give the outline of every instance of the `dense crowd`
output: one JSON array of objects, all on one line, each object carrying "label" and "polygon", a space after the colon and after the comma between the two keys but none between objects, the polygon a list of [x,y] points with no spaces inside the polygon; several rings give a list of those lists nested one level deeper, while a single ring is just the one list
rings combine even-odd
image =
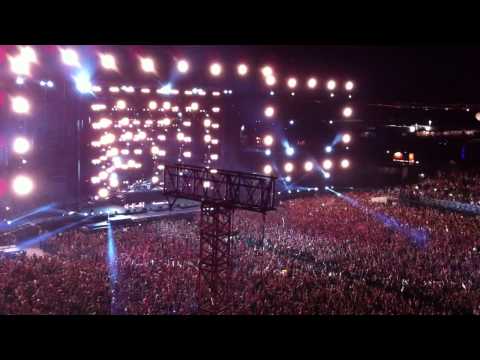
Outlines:
[{"label": "dense crowd", "polygon": [[[232,296],[224,305],[230,314],[480,314],[480,224],[477,218],[425,208],[414,208],[399,204],[379,204],[370,202],[370,198],[379,193],[357,192],[338,196],[327,194],[281,202],[278,210],[268,214],[265,229],[265,238],[261,242],[262,216],[242,211],[236,212],[234,225],[239,235],[233,239],[233,270],[230,282]],[[125,228],[115,227],[113,233],[117,261],[109,265],[108,231],[86,232],[75,230],[50,239],[41,246],[48,255],[41,257],[22,257],[0,260],[0,313],[24,314],[197,314],[199,309],[196,288],[199,241],[197,219],[162,220]]]},{"label": "dense crowd", "polygon": [[417,195],[435,199],[448,200],[471,204],[474,205],[480,205],[480,173],[476,170],[472,170],[468,171],[441,171],[433,177],[429,177],[417,184],[408,187],[408,192],[413,195]]}]

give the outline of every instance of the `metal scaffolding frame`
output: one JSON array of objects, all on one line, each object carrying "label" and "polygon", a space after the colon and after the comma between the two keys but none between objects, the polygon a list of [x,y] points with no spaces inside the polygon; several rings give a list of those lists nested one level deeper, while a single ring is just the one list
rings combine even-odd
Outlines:
[{"label": "metal scaffolding frame", "polygon": [[167,198],[171,209],[178,197],[201,202],[200,223],[200,239],[199,272],[197,284],[198,305],[200,313],[213,314],[220,314],[228,312],[231,299],[229,286],[231,273],[231,245],[233,234],[232,224],[235,208],[262,213],[264,216],[268,211],[275,210],[276,203],[275,177],[259,175],[252,173],[208,169],[203,167],[180,164],[165,166],[164,175],[164,194]]}]

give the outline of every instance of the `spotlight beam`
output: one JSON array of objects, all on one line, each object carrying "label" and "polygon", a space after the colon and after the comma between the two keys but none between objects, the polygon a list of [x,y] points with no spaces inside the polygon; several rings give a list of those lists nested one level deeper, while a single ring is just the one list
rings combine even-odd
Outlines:
[{"label": "spotlight beam", "polygon": [[352,206],[360,210],[366,214],[372,216],[377,222],[381,223],[386,227],[400,233],[412,241],[416,245],[421,247],[425,246],[428,239],[428,232],[423,229],[415,229],[405,224],[401,224],[398,220],[392,217],[377,212],[366,207],[362,205],[356,200],[338,192],[334,190],[329,187],[326,187],[326,190],[334,194]]}]

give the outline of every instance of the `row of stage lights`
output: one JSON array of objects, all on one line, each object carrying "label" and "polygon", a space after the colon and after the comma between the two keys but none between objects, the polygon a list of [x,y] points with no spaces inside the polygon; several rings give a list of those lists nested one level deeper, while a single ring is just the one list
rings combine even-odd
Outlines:
[{"label": "row of stage lights", "polygon": [[[322,167],[324,171],[329,171],[333,170],[334,162],[330,159],[325,159],[322,163]],[[283,169],[285,173],[290,174],[295,170],[295,164],[289,161],[284,164]],[[314,170],[315,166],[314,161],[309,160],[304,162],[304,166],[303,167],[306,172],[310,172]],[[274,174],[274,168],[272,165],[268,164],[263,167],[263,173],[266,175],[270,175]],[[349,159],[342,159],[339,163],[341,169],[348,169],[351,165]],[[330,177],[328,174],[326,178]],[[329,173],[325,173],[323,175],[327,174]]]},{"label": "row of stage lights", "polygon": [[[272,135],[268,134],[263,137],[263,143],[267,148],[272,147],[275,141],[274,137]],[[342,143],[347,144],[351,143],[351,135],[347,133],[341,135],[341,139]],[[293,147],[289,146],[286,149],[286,153],[289,157],[293,155],[295,151]],[[329,145],[325,147],[325,151],[326,153],[330,153],[334,150],[333,149],[332,145]],[[271,155],[271,151],[270,153],[266,153],[267,155]]]},{"label": "row of stage lights", "polygon": [[[11,71],[18,76],[31,76],[31,64],[38,64],[38,58],[35,50],[29,46],[19,46],[19,51],[17,55],[13,56],[8,56]],[[75,68],[82,68],[81,64],[81,60],[78,52],[71,48],[59,48],[61,59],[64,65]],[[118,72],[119,68],[115,56],[110,53],[98,53],[99,63],[102,68],[106,71]],[[270,65],[261,66],[260,72],[263,76],[266,85],[272,87],[278,84],[277,76]],[[157,74],[157,65],[155,61],[152,57],[146,57],[138,56],[140,67],[143,72]],[[219,62],[213,62],[208,67],[208,71],[211,76],[215,78],[221,77],[225,72],[224,66]],[[186,74],[193,68],[187,59],[178,59],[176,62],[176,71],[180,74]],[[236,74],[240,77],[246,77],[251,72],[247,63],[241,63],[236,66]],[[295,89],[300,85],[300,81],[297,77],[291,76],[285,80],[285,85],[290,89]],[[315,89],[319,84],[319,80],[315,77],[310,77],[305,82],[307,89]],[[330,79],[325,82],[325,86],[327,90],[332,91],[338,88],[337,81]],[[349,92],[353,90],[355,86],[351,80],[344,82],[344,89]]]}]

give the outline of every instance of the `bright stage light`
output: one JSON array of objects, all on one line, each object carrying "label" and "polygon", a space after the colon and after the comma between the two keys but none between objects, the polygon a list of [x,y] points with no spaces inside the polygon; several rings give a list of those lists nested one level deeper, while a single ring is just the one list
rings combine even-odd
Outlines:
[{"label": "bright stage light", "polygon": [[330,173],[326,172],[323,174],[326,179],[329,179],[331,177]]},{"label": "bright stage light", "polygon": [[354,83],[351,81],[347,81],[345,84],[345,88],[348,92],[349,91],[353,90],[354,87]]},{"label": "bright stage light", "polygon": [[243,64],[239,64],[237,67],[237,71],[240,76],[244,76],[248,73],[248,69],[247,65]]},{"label": "bright stage light", "polygon": [[349,167],[350,165],[350,164],[349,160],[345,159],[344,159],[342,160],[341,161],[341,168],[345,169]]},{"label": "bright stage light", "polygon": [[268,156],[272,155],[271,154],[271,150],[270,149],[266,149],[265,151],[265,155]]},{"label": "bright stage light", "polygon": [[317,82],[316,78],[310,78],[307,82],[307,84],[308,88],[313,89],[317,86]]},{"label": "bright stage light", "polygon": [[327,153],[331,153],[333,149],[332,150],[332,146],[326,146],[325,149],[326,154]]},{"label": "bright stage light", "polygon": [[212,76],[217,76],[221,75],[222,71],[222,66],[218,63],[214,63],[210,65],[210,72]]},{"label": "bright stage light", "polygon": [[332,91],[333,90],[336,88],[336,82],[333,80],[329,80],[327,83],[327,89]]},{"label": "bright stage light", "polygon": [[104,188],[100,188],[102,189],[99,189],[98,193],[99,197],[103,198],[107,198],[109,196],[109,192],[108,189]]},{"label": "bright stage light", "polygon": [[100,58],[101,65],[104,69],[109,70],[117,70],[116,61],[114,56],[110,54],[99,54]]},{"label": "bright stage light", "polygon": [[350,117],[353,113],[353,111],[351,107],[345,107],[342,112],[344,117]]},{"label": "bright stage light", "polygon": [[23,77],[19,76],[16,79],[16,84],[19,85],[23,85],[25,83],[25,79]]},{"label": "bright stage light", "polygon": [[285,162],[284,168],[285,172],[289,173],[293,171],[294,167],[294,166],[291,162],[287,162],[286,164]]},{"label": "bright stage light", "polygon": [[171,103],[167,101],[163,102],[163,106],[162,104],[163,109],[168,110],[171,108]]},{"label": "bright stage light", "polygon": [[18,175],[20,176],[15,177],[12,184],[13,191],[18,195],[21,196],[25,196],[29,194],[33,191],[34,185],[32,180],[28,177],[23,175]]},{"label": "bright stage light", "polygon": [[183,156],[187,158],[191,158],[192,154],[190,151],[185,151],[184,153],[183,151]]},{"label": "bright stage light", "polygon": [[18,154],[23,154],[27,153],[30,149],[31,147],[30,143],[26,138],[22,137],[18,137],[14,140],[13,145],[13,151]]},{"label": "bright stage light", "polygon": [[272,76],[273,74],[273,69],[269,66],[264,66],[261,71],[264,77]]},{"label": "bright stage light", "polygon": [[113,173],[110,175],[109,182],[110,187],[118,187],[119,185],[118,175],[115,173]]},{"label": "bright stage light", "polygon": [[342,137],[342,142],[346,144],[350,143],[351,139],[351,135],[349,134],[344,134]]},{"label": "bright stage light", "polygon": [[125,101],[123,100],[118,100],[116,103],[116,108],[120,110],[122,110],[126,109],[127,105]]},{"label": "bright stage light", "polygon": [[61,51],[61,57],[64,64],[68,66],[80,67],[79,57],[77,53],[77,52],[72,49],[60,49]]},{"label": "bright stage light", "polygon": [[127,117],[123,117],[125,118],[120,119],[118,123],[120,127],[125,127],[129,125],[130,121],[131,120]]},{"label": "bright stage light", "polygon": [[[291,182],[292,178],[291,180],[291,176],[286,176],[285,179],[286,182]],[[290,189],[289,192],[290,193],[291,193]]]},{"label": "bright stage light", "polygon": [[331,160],[327,159],[323,161],[322,166],[325,170],[330,170],[333,166],[333,164]]},{"label": "bright stage light", "polygon": [[210,181],[204,181],[203,184],[204,189],[205,188],[209,188],[210,186]]},{"label": "bright stage light", "polygon": [[75,82],[76,89],[82,94],[91,93],[92,91],[93,86],[91,82],[89,74],[85,71],[81,72],[75,76],[73,78]]},{"label": "bright stage light", "polygon": [[266,107],[264,111],[264,115],[267,117],[272,117],[274,115],[274,111],[275,112],[273,107],[271,106],[267,106],[269,107]]},{"label": "bright stage light", "polygon": [[20,55],[18,55],[14,57],[9,57],[10,64],[10,68],[13,73],[17,75],[21,75],[28,76],[30,75],[30,63],[25,58]]},{"label": "bright stage light", "polygon": [[99,174],[99,178],[102,180],[106,180],[108,177],[108,172],[104,171],[101,171]]},{"label": "bright stage light", "polygon": [[208,143],[211,142],[211,135],[207,134],[204,136],[204,142]]},{"label": "bright stage light", "polygon": [[288,87],[292,89],[296,87],[297,85],[297,80],[294,78],[289,78],[287,82]]},{"label": "bright stage light", "polygon": [[309,172],[313,170],[314,165],[312,161],[306,161],[304,165],[304,167],[305,171]]},{"label": "bright stage light", "polygon": [[149,73],[154,73],[155,71],[155,66],[154,62],[152,58],[140,58],[141,67],[144,72]]},{"label": "bright stage light", "polygon": [[25,114],[29,113],[30,109],[30,104],[27,99],[21,96],[16,96],[11,99],[12,106],[12,110],[16,113],[21,114]]},{"label": "bright stage light", "polygon": [[115,142],[115,135],[114,135],[111,133],[107,133],[101,137],[100,142],[102,145],[106,145],[111,144],[114,142]]},{"label": "bright stage light", "polygon": [[156,110],[158,106],[156,101],[150,101],[148,105],[149,109],[152,110]]},{"label": "bright stage light", "polygon": [[198,111],[199,107],[199,104],[196,102],[192,102],[194,103],[191,103],[190,107],[192,111]]},{"label": "bright stage light", "polygon": [[22,47],[24,46],[20,47],[20,56],[26,61],[32,63],[37,63],[38,59],[35,51],[32,47],[28,46]]},{"label": "bright stage light", "polygon": [[159,177],[157,176],[153,176],[151,181],[153,185],[154,184],[155,184],[159,182]]},{"label": "bright stage light", "polygon": [[294,155],[295,151],[293,147],[287,147],[285,151],[287,156],[291,156]]},{"label": "bright stage light", "polygon": [[180,132],[178,132],[176,137],[178,141],[183,141],[184,137],[184,133]]},{"label": "bright stage light", "polygon": [[189,62],[184,59],[177,61],[177,69],[180,73],[184,73],[188,72],[189,68]]},{"label": "bright stage light", "polygon": [[210,127],[211,125],[211,120],[209,119],[204,119],[203,125],[205,126],[203,127]]},{"label": "bright stage light", "polygon": [[214,161],[218,160],[219,157],[218,154],[211,154],[210,156],[211,160],[215,160]]},{"label": "bright stage light", "polygon": [[263,138],[263,142],[265,146],[272,146],[274,142],[274,140],[273,136],[269,135],[267,135]]},{"label": "bright stage light", "polygon": [[409,132],[414,133],[416,130],[415,126],[409,126]]},{"label": "bright stage light", "polygon": [[276,78],[272,75],[268,76],[267,76],[265,80],[267,85],[270,86],[272,86],[276,84]]},{"label": "bright stage light", "polygon": [[267,164],[267,165],[264,166],[263,170],[264,174],[269,175],[271,174],[273,170],[272,166]]}]

